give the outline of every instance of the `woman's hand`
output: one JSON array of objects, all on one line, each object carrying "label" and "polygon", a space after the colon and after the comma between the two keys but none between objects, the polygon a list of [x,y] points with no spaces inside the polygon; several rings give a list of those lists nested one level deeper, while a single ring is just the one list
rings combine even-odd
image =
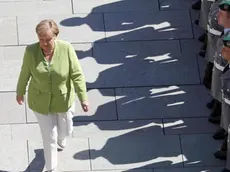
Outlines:
[{"label": "woman's hand", "polygon": [[24,96],[16,96],[16,100],[19,105],[22,105],[24,101]]},{"label": "woman's hand", "polygon": [[81,102],[81,105],[84,112],[88,112],[89,110],[89,105],[88,101],[85,101]]}]

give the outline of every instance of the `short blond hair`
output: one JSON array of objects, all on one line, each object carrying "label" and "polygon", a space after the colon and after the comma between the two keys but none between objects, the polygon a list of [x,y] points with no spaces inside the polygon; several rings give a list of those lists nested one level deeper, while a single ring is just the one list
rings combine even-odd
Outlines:
[{"label": "short blond hair", "polygon": [[36,33],[39,35],[44,35],[47,30],[51,30],[55,36],[58,36],[59,32],[59,29],[57,25],[54,20],[50,19],[46,19],[48,20],[42,20],[36,27]]}]

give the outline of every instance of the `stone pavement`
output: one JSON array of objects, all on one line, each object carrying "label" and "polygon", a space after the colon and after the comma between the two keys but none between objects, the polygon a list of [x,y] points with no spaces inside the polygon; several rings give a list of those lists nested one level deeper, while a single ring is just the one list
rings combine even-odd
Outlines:
[{"label": "stone pavement", "polygon": [[196,55],[201,45],[196,39],[202,32],[193,22],[198,14],[189,8],[195,0],[0,0],[0,65],[1,69],[0,78],[0,170],[14,172],[22,171],[29,172],[41,172],[44,166],[43,153],[39,128],[35,117],[26,104],[20,107],[15,100],[15,89],[22,61],[25,46],[36,41],[35,26],[41,19],[52,18],[60,25],[60,38],[71,42],[75,48],[85,73],[89,90],[91,109],[87,114],[83,113],[77,102],[73,136],[68,141],[68,147],[63,152],[59,152],[59,171],[76,171],[119,172],[123,171],[138,172],[218,172],[223,167],[225,162],[217,160],[211,155],[219,146],[221,142],[212,140],[212,135],[218,127],[208,123],[207,118],[210,112],[204,105],[210,100],[209,94],[201,83],[204,70],[204,60]]}]

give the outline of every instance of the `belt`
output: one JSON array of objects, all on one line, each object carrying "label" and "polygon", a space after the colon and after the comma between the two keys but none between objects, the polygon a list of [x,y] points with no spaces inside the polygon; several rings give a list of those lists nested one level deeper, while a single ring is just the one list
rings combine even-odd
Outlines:
[{"label": "belt", "polygon": [[228,104],[229,106],[230,104],[230,100],[226,98],[224,98],[224,102]]},{"label": "belt", "polygon": [[214,60],[214,65],[218,70],[223,71],[225,67],[224,67],[219,64]]},{"label": "belt", "polygon": [[207,25],[207,31],[213,34],[214,35],[220,36],[222,32],[219,31],[212,28],[209,27],[211,26]]}]

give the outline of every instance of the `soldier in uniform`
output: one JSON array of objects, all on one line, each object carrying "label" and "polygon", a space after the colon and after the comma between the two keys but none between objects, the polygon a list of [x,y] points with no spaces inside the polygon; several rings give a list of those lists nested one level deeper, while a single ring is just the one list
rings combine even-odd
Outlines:
[{"label": "soldier in uniform", "polygon": [[[222,75],[221,79],[222,83],[222,114],[228,116],[228,121],[230,118],[230,69],[229,65],[230,61],[230,35],[226,36],[223,41],[224,45],[222,49],[222,55],[224,59],[228,61],[228,63],[224,69]],[[226,157],[227,161],[226,162],[226,167],[221,171],[224,172],[230,172],[230,140],[229,142],[230,134],[230,127],[228,122],[228,137],[226,140]],[[228,7],[230,10],[230,0],[229,3]]]},{"label": "soldier in uniform", "polygon": [[[208,63],[212,63],[209,65],[213,66],[214,58],[216,52],[217,54],[217,42],[220,37],[221,33],[224,31],[224,27],[218,24],[217,15],[219,11],[219,5],[222,0],[216,0],[211,6],[209,11],[207,28],[208,34],[208,41],[205,59],[206,59]],[[213,123],[218,123],[220,122],[221,110],[221,98],[220,96],[216,96],[216,94],[213,94],[213,98],[215,99],[214,107],[212,109],[211,116],[210,114],[209,121]],[[212,78],[208,82],[211,86],[211,90],[214,90],[214,92],[216,88],[218,93],[221,94],[221,86],[219,86],[220,84],[215,84],[217,83],[215,82],[220,82],[220,79],[213,81],[213,73],[210,74]],[[218,88],[214,87],[217,85],[218,85]]]},{"label": "soldier in uniform", "polygon": [[[228,94],[230,95],[229,91],[230,89],[230,70],[228,70],[224,68],[227,63],[227,61],[223,58],[225,54],[221,53],[223,52],[222,46],[223,48],[223,44],[226,45],[226,37],[228,38],[230,34],[230,0],[223,0],[219,5],[218,22],[220,26],[221,24],[224,28],[224,31],[220,38],[219,38],[217,46],[218,46],[217,51],[215,55],[214,63],[215,65],[213,73],[212,94],[216,99],[220,101],[222,105],[221,108],[221,123],[220,125],[222,129],[223,130],[219,132],[220,134],[222,131],[222,135],[225,131],[227,132],[229,127],[230,121],[230,105],[228,99]],[[220,149],[214,153],[214,156],[219,159],[225,160],[227,155],[227,135],[224,135],[225,137]],[[220,92],[221,88],[223,89],[221,94]],[[220,85],[217,84],[221,83],[221,87],[220,88]],[[222,49],[221,51],[219,50]]]},{"label": "soldier in uniform", "polygon": [[[208,16],[211,5],[214,1],[215,0],[202,0],[201,7],[201,9],[199,19],[199,26],[205,30],[206,32],[207,30],[208,20]],[[210,89],[211,87],[211,81],[212,75],[213,63],[207,63],[206,69],[205,70],[205,74],[203,79],[203,83],[207,89]],[[201,51],[199,54],[202,56],[205,56],[205,49],[207,48],[203,48],[204,52]],[[206,37],[206,41],[207,43],[207,39]]]}]

